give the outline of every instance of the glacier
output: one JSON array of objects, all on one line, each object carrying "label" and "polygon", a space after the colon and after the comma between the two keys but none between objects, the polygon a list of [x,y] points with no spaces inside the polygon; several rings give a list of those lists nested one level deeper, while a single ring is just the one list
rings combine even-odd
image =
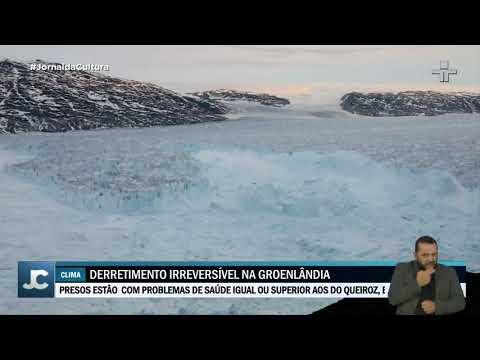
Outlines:
[{"label": "glacier", "polygon": [[0,314],[308,314],[336,301],[332,299],[81,299],[17,299],[16,263],[21,260],[92,261],[254,261],[410,260],[415,239],[427,233],[439,241],[441,260],[465,260],[469,271],[480,272],[480,116],[476,114],[453,114],[430,117],[375,118],[354,115],[326,107],[299,109],[292,107],[281,113],[278,109],[241,113],[226,122],[139,129],[113,129],[51,133],[31,133],[0,136]]}]

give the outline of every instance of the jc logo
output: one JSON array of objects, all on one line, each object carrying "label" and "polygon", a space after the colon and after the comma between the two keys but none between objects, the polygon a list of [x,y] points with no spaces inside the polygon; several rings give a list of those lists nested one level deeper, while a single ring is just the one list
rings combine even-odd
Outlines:
[{"label": "jc logo", "polygon": [[35,289],[42,290],[48,287],[48,283],[44,282],[39,284],[37,280],[39,276],[44,276],[44,277],[48,276],[48,272],[44,270],[30,270],[30,283],[24,283],[22,286],[23,288],[28,290]]}]

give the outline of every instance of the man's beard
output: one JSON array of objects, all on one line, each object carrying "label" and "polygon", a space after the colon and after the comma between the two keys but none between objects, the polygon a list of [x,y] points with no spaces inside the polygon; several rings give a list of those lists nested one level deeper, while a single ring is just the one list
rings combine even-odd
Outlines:
[{"label": "man's beard", "polygon": [[435,262],[427,263],[426,265],[422,265],[418,260],[417,262],[418,268],[421,270],[426,270],[428,265],[433,265],[434,270],[437,266],[437,262]]}]

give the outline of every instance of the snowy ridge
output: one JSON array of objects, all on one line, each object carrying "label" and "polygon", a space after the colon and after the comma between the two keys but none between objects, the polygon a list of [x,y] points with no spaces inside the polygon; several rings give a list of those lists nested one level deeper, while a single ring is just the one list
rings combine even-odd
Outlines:
[{"label": "snowy ridge", "polygon": [[[0,62],[0,133],[10,132],[11,133],[33,131],[55,132],[71,130],[101,128],[126,127],[146,127],[162,125],[173,125],[225,120],[224,114],[229,110],[219,103],[181,95],[153,84],[115,78],[92,72],[78,71],[30,70],[30,63],[5,60]],[[34,63],[48,64],[37,59]]]},{"label": "snowy ridge", "polygon": [[218,89],[220,90],[215,90],[200,92],[191,93],[191,95],[198,97],[199,99],[210,100],[221,100],[229,102],[239,101],[248,102],[252,102],[267,106],[281,107],[290,104],[290,101],[287,99],[278,97],[273,95],[239,91],[223,89]]},{"label": "snowy ridge", "polygon": [[421,115],[428,116],[432,116],[449,113],[480,113],[480,94],[476,94],[460,92],[456,93],[445,93],[430,91],[406,91],[395,93],[367,93],[353,92],[345,94],[341,99],[341,106],[343,110],[356,114],[371,116],[416,116]]}]

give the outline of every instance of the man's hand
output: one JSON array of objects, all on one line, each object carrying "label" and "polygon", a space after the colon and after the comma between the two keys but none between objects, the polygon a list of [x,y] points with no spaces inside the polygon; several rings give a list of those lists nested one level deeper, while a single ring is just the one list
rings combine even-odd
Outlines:
[{"label": "man's hand", "polygon": [[434,314],[436,310],[436,306],[434,302],[429,300],[426,300],[421,303],[421,306],[424,312],[428,314]]},{"label": "man's hand", "polygon": [[420,287],[423,287],[429,284],[431,280],[431,276],[435,271],[436,270],[432,267],[428,267],[426,270],[422,271],[418,271],[417,274],[416,278],[417,282]]}]

